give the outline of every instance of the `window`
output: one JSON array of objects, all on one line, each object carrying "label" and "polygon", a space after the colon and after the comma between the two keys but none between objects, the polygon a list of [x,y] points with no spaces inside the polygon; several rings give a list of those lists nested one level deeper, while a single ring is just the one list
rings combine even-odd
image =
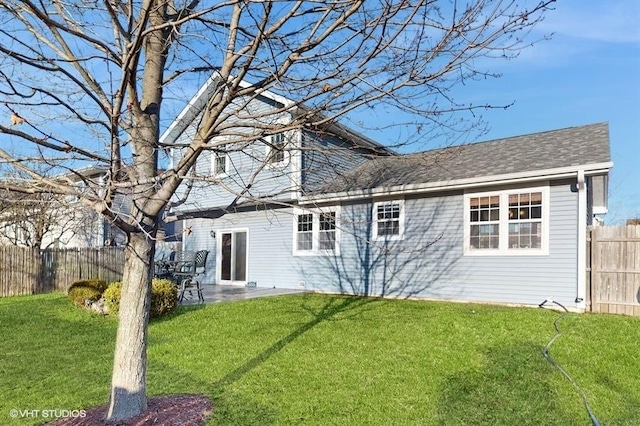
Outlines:
[{"label": "window", "polygon": [[470,247],[477,249],[499,249],[499,196],[492,196],[490,197],[475,197],[470,199]]},{"label": "window", "polygon": [[373,209],[373,234],[375,239],[393,240],[398,239],[402,239],[404,227],[404,200],[395,200],[397,201],[375,202]]},{"label": "window", "polygon": [[214,176],[225,174],[227,173],[228,156],[227,151],[227,145],[220,145],[213,153],[213,158],[212,156],[213,164],[212,162],[213,174]]},{"label": "window", "polygon": [[520,248],[528,248],[541,249],[542,211],[542,192],[532,192],[528,193],[513,194],[509,195],[509,248],[515,249]]},{"label": "window", "polygon": [[319,214],[319,250],[334,250],[336,241],[335,235],[336,235],[336,212],[330,212],[328,213],[323,213]]},{"label": "window", "polygon": [[297,216],[297,241],[296,245],[298,251],[308,251],[313,249],[313,214],[301,214]]},{"label": "window", "polygon": [[267,156],[267,163],[272,165],[282,163],[285,161],[285,150],[286,144],[285,137],[283,133],[278,133],[270,137],[270,144],[268,145]]},{"label": "window", "polygon": [[309,211],[298,209],[294,209],[294,255],[322,255],[320,254],[334,255],[338,254],[339,248],[339,208],[333,208],[328,211]]},{"label": "window", "polygon": [[466,219],[465,225],[468,243],[465,248],[466,254],[548,254],[548,187],[523,190],[495,192],[486,194],[470,194],[465,196]]}]

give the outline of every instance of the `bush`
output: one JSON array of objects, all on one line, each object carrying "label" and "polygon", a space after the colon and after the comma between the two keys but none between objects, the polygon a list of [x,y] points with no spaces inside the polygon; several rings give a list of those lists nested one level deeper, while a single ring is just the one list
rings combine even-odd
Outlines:
[{"label": "bush", "polygon": [[[177,306],[177,285],[168,279],[152,279],[150,318],[156,318],[164,315],[174,310]],[[118,314],[122,288],[122,282],[112,282],[102,296],[103,297],[110,313]]]},{"label": "bush", "polygon": [[154,318],[162,316],[174,310],[177,306],[178,297],[177,296],[177,285],[168,279],[153,279],[152,284],[151,307],[150,316]]},{"label": "bush", "polygon": [[117,315],[119,309],[119,305],[121,294],[122,282],[112,282],[104,292],[102,296],[110,314]]},{"label": "bush", "polygon": [[103,293],[107,289],[107,285],[106,281],[99,279],[93,279],[89,280],[82,280],[74,282],[69,288],[68,292],[68,296],[77,306],[84,307],[87,299],[94,302],[100,299]]}]

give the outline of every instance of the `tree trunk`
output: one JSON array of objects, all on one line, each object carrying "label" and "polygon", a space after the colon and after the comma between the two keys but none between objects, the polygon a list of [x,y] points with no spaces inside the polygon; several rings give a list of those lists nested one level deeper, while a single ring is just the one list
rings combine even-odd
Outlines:
[{"label": "tree trunk", "polygon": [[151,271],[153,266],[152,261],[155,249],[155,242],[143,233],[135,233],[130,235],[125,251],[125,262],[119,316],[109,408],[107,415],[107,421],[121,421],[137,415],[145,411],[147,407],[146,390],[146,369],[147,325],[149,320]]}]

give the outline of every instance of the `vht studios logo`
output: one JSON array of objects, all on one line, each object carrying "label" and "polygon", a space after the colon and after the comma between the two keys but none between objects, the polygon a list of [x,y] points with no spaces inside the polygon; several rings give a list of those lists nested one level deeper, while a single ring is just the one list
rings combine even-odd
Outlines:
[{"label": "vht studios logo", "polygon": [[37,409],[11,409],[9,414],[13,418],[58,418],[81,417],[86,417],[86,410],[77,410],[55,409],[45,409],[41,410]]}]

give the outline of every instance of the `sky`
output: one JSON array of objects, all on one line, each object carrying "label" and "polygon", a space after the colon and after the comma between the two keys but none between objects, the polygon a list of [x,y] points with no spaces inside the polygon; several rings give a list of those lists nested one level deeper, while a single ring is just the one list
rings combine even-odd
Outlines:
[{"label": "sky", "polygon": [[640,0],[558,0],[543,22],[537,26],[531,37],[553,33],[552,38],[538,43],[523,51],[518,58],[507,62],[498,61],[490,66],[491,70],[503,73],[501,78],[474,86],[472,96],[479,101],[501,104],[515,103],[510,108],[483,112],[483,118],[489,123],[490,131],[481,140],[487,140],[601,122],[609,122],[611,154],[614,165],[610,175],[609,190],[609,212],[604,218],[606,224],[624,224],[628,218],[640,218]]}]

